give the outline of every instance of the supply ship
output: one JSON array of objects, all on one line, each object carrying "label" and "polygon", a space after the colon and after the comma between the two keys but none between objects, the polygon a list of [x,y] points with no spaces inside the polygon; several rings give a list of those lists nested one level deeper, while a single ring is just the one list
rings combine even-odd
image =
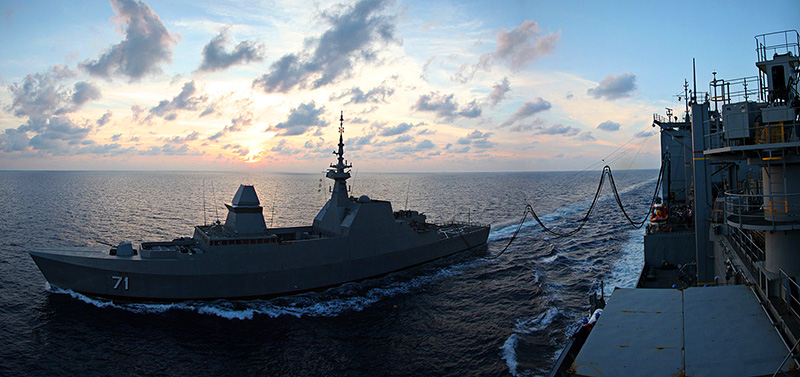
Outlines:
[{"label": "supply ship", "polygon": [[490,227],[468,223],[441,225],[429,223],[425,214],[412,210],[393,211],[390,202],[372,199],[365,195],[356,198],[349,195],[346,181],[350,176],[351,165],[344,158],[343,115],[340,120],[337,164],[331,164],[326,176],[334,181],[330,198],[308,226],[267,229],[262,208],[253,186],[241,185],[230,204],[226,204],[228,214],[224,223],[196,226],[192,237],[184,237],[164,242],[142,242],[137,249],[131,242],[121,242],[115,247],[65,247],[29,250],[29,253],[49,283],[54,286],[93,296],[133,301],[165,301],[276,296],[318,289],[387,274],[486,244]]},{"label": "supply ship", "polygon": [[701,94],[684,84],[685,114],[676,117],[669,109],[666,116],[656,115],[652,126],[660,128],[663,175],[662,183],[663,215],[652,216],[644,237],[644,265],[636,288],[616,288],[606,302],[602,294],[591,294],[592,320],[570,337],[550,376],[757,376],[798,375],[800,332],[800,160],[800,98],[797,91],[800,74],[800,36],[796,30],[756,35],[757,76],[729,79],[718,78],[715,72],[707,93]]}]

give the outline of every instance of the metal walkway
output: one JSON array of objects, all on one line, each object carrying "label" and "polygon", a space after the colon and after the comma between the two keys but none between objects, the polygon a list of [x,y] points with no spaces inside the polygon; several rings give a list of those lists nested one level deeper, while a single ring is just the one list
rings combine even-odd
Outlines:
[{"label": "metal walkway", "polygon": [[[745,286],[723,286],[703,288],[695,287],[681,291],[673,289],[618,289],[614,291],[603,313],[576,359],[572,369],[577,376],[765,376],[771,376],[782,362],[788,350],[749,288]],[[790,360],[782,369],[787,372],[794,364]]]}]

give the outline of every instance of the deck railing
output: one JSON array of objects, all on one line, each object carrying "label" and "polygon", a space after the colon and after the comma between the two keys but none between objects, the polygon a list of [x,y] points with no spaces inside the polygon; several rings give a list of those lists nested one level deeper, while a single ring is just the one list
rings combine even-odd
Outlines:
[{"label": "deck railing", "polygon": [[[746,190],[733,190],[725,192],[725,219],[739,224],[762,225],[767,225],[773,227],[785,224],[789,221],[799,221],[795,216],[800,209],[795,203],[800,203],[800,193],[777,194],[773,193],[768,195],[759,193],[751,193]],[[764,215],[772,213],[770,217]]]},{"label": "deck railing", "polygon": [[745,138],[737,137],[730,137],[734,133],[741,134],[740,130],[733,131],[726,127],[722,119],[718,117],[707,120],[704,125],[704,129],[709,131],[704,135],[706,143],[706,149],[712,149],[750,145],[760,145],[773,144],[789,143],[800,142],[800,122],[796,121],[783,122],[783,124],[773,125],[756,124],[749,129],[750,136]]}]

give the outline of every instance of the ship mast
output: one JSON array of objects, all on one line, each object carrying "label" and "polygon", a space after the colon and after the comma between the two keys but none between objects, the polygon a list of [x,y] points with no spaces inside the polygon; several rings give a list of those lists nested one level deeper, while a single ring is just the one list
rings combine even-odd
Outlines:
[{"label": "ship mast", "polygon": [[348,201],[348,193],[346,181],[350,176],[350,172],[345,170],[352,167],[352,164],[348,164],[346,160],[343,159],[344,151],[343,134],[344,130],[343,121],[343,111],[340,116],[340,123],[339,132],[340,136],[338,146],[338,150],[332,153],[337,155],[337,164],[331,164],[325,176],[335,181],[332,191],[331,200],[335,206],[342,206]]}]

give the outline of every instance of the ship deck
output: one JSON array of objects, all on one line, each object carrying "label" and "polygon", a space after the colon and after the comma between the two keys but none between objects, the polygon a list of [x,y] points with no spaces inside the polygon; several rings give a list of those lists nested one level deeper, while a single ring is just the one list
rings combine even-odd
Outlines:
[{"label": "ship deck", "polygon": [[[572,366],[575,376],[663,376],[674,375],[697,376],[715,376],[726,375],[749,376],[773,375],[789,351],[771,324],[752,291],[747,286],[702,287],[694,287],[683,290],[669,289],[619,289],[615,290],[602,314]],[[795,365],[790,359],[781,369],[787,372]]]}]

